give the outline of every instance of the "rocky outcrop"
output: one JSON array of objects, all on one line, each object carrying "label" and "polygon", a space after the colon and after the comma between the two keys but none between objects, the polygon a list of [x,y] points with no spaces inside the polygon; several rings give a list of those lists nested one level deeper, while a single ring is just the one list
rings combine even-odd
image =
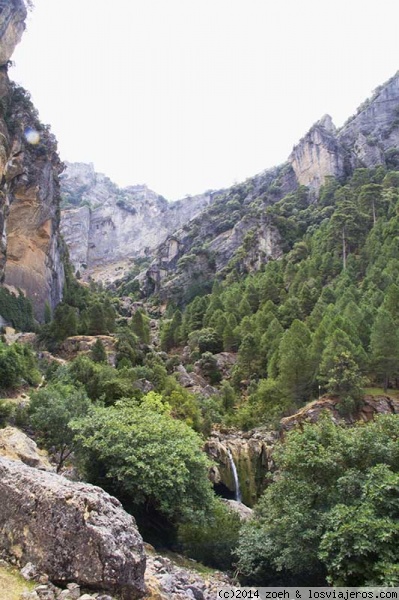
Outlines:
[{"label": "rocky outcrop", "polygon": [[16,46],[20,41],[25,28],[25,20],[27,15],[24,0],[9,0],[6,2],[2,2],[0,16],[0,38],[1,42],[0,49],[0,65],[5,65],[10,59],[14,51]]},{"label": "rocky outcrop", "polygon": [[259,269],[261,265],[272,259],[277,259],[282,256],[281,237],[277,229],[267,217],[246,215],[231,228],[217,234],[217,222],[207,219],[205,214],[197,219],[202,221],[200,229],[193,235],[192,230],[179,230],[157,249],[157,256],[147,271],[138,276],[144,295],[159,294],[161,301],[173,299],[178,304],[181,300],[183,292],[193,286],[198,289],[202,287],[209,290],[216,275],[234,268],[243,273],[253,272]]},{"label": "rocky outcrop", "polygon": [[329,115],[324,116],[320,121],[316,123],[293,150],[289,158],[297,179],[300,184],[308,186],[317,194],[326,177],[331,176],[340,178],[361,167],[374,167],[378,165],[390,166],[393,159],[397,161],[399,142],[399,71],[391,79],[376,90],[371,98],[361,105],[355,115],[349,119],[341,129],[337,131]]},{"label": "rocky outcrop", "polygon": [[90,336],[82,336],[74,336],[66,338],[59,346],[57,350],[57,355],[63,359],[71,360],[75,358],[80,354],[89,354],[97,340],[100,340],[103,346],[107,356],[108,363],[115,367],[116,359],[116,337],[104,335]]},{"label": "rocky outcrop", "polygon": [[269,481],[269,472],[274,470],[274,464],[272,456],[273,447],[278,439],[278,433],[259,429],[244,433],[233,430],[225,432],[215,430],[207,440],[204,447],[205,452],[216,462],[216,466],[211,467],[210,477],[217,491],[226,496],[230,494],[233,500],[236,490],[233,471],[229,454],[229,450],[236,466],[243,503],[250,507],[254,505]]},{"label": "rocky outcrop", "polygon": [[36,317],[42,320],[46,301],[53,309],[61,299],[64,279],[62,259],[63,249],[59,232],[59,199],[58,176],[62,168],[57,152],[57,144],[48,127],[41,124],[27,92],[9,81],[6,64],[23,31],[26,12],[23,1],[13,0],[1,7],[0,22],[0,131],[0,281],[14,288],[18,288],[32,300]]},{"label": "rocky outcrop", "polygon": [[338,140],[348,151],[352,168],[363,167],[373,167],[380,164],[386,165],[387,153],[391,150],[399,147],[399,70],[390,80],[375,90],[373,96],[362,105],[354,116],[348,120],[338,134]]},{"label": "rocky outcrop", "polygon": [[27,465],[38,469],[50,471],[55,471],[48,460],[46,452],[38,449],[37,444],[25,434],[21,431],[13,427],[7,427],[0,430],[0,456],[14,460],[18,460]]},{"label": "rocky outcrop", "polygon": [[178,381],[184,388],[188,388],[190,392],[194,393],[199,394],[207,398],[217,395],[218,390],[209,384],[203,376],[198,372],[194,372],[188,373],[183,365],[178,365],[175,370],[176,377]]},{"label": "rocky outcrop", "polygon": [[[68,246],[71,260],[77,270],[85,277],[89,275],[96,277],[96,273],[101,273],[104,266],[113,265],[113,269],[108,268],[107,273],[109,281],[121,276],[120,260],[145,258],[173,232],[192,219],[212,200],[211,194],[205,194],[170,203],[144,185],[138,185],[120,188],[104,175],[95,172],[92,164],[66,163],[67,167],[61,178],[63,200],[65,208],[62,214],[62,232]],[[128,269],[130,265],[127,261],[123,268]]]},{"label": "rocky outcrop", "polygon": [[118,593],[125,600],[132,600],[144,594],[144,583],[145,557],[142,539],[135,525],[134,519],[123,510],[120,502],[97,487],[69,481],[58,475],[38,470],[5,458],[0,458],[0,545],[2,556],[22,566],[29,562],[35,565],[40,572],[46,573],[54,583],[74,582],[88,588]]},{"label": "rocky outcrop", "polygon": [[360,421],[367,422],[373,420],[378,414],[399,414],[399,400],[389,396],[377,396],[365,395],[353,413],[344,412],[342,408],[342,403],[339,398],[326,396],[305,405],[304,407],[294,414],[281,420],[281,430],[286,432],[296,428],[301,428],[306,423],[315,423],[319,420],[321,415],[326,412],[329,414],[335,423],[352,424]]},{"label": "rocky outcrop", "polygon": [[345,159],[346,153],[343,147],[338,141],[336,133],[336,129],[329,115],[325,115],[321,120],[316,123],[294,148],[289,158],[299,183],[309,187],[314,190],[318,191],[323,184],[326,177],[330,176],[339,178],[345,173]]},{"label": "rocky outcrop", "polygon": [[[8,2],[2,8],[0,14],[0,104],[1,108],[0,115],[0,180],[3,177],[9,154],[10,143],[9,134],[6,121],[6,113],[9,95],[9,81],[7,73],[7,64],[21,38],[25,28],[26,10],[23,2],[22,0],[15,2]],[[4,278],[4,269],[6,258],[6,222],[7,210],[6,195],[2,189],[0,195],[0,284]]]}]

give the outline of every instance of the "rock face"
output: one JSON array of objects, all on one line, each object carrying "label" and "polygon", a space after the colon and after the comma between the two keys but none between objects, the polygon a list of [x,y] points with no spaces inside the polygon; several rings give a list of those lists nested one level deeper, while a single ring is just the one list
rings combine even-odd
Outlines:
[{"label": "rock face", "polygon": [[231,461],[229,456],[230,452],[236,466],[243,504],[252,507],[269,482],[268,473],[274,469],[274,464],[272,456],[273,447],[278,439],[278,433],[259,430],[245,433],[234,430],[227,432],[214,431],[205,443],[204,450],[218,465],[211,468],[210,477],[217,491],[231,493],[233,500],[236,490]]},{"label": "rock face", "polygon": [[376,90],[371,98],[361,105],[355,115],[349,119],[339,131],[336,130],[329,115],[327,115],[314,125],[306,135],[293,150],[289,159],[299,183],[308,186],[317,194],[326,177],[331,176],[340,178],[361,167],[373,167],[379,165],[391,166],[393,160],[397,161],[399,141],[399,71],[390,80]]},{"label": "rock face", "polygon": [[[266,171],[226,190],[213,191],[204,195],[171,204],[144,186],[133,186],[121,190],[104,176],[95,173],[92,165],[70,164],[63,178],[63,197],[69,208],[62,213],[63,232],[76,268],[105,282],[128,283],[135,277],[144,297],[156,293],[162,302],[172,300],[177,304],[187,302],[198,292],[208,293],[215,277],[234,271],[243,274],[259,269],[264,262],[281,257],[284,243],[267,214],[267,207],[303,186],[309,187],[308,202],[314,202],[327,177],[343,178],[357,168],[381,165],[399,168],[399,72],[391,80],[376,90],[374,94],[340,130],[336,129],[329,114],[318,121],[294,148],[286,164]],[[139,275],[133,273],[132,266],[139,258],[150,263]]]},{"label": "rock face", "polygon": [[357,410],[353,414],[343,415],[340,409],[340,400],[336,397],[323,397],[307,404],[296,413],[281,420],[281,428],[283,432],[302,427],[304,423],[316,423],[319,419],[322,413],[326,411],[330,414],[335,423],[343,423],[352,424],[361,421],[367,422],[373,420],[378,414],[399,414],[399,400],[388,396],[374,396],[366,395],[363,398]]},{"label": "rock face", "polygon": [[61,299],[64,279],[64,271],[62,261],[63,247],[59,232],[59,195],[58,176],[62,168],[57,152],[56,140],[47,127],[41,124],[27,92],[10,82],[7,73],[7,62],[23,31],[26,12],[23,1],[13,0],[1,8],[0,23],[0,132],[0,280],[12,288],[18,288],[32,299],[37,319],[42,320],[46,301],[53,309]]},{"label": "rock face", "polygon": [[269,260],[279,258],[282,254],[281,238],[277,229],[270,221],[265,212],[268,206],[297,187],[293,171],[288,164],[278,169],[269,170],[234,187],[214,194],[212,205],[205,209],[191,222],[173,234],[157,249],[156,256],[149,268],[138,276],[144,295],[159,294],[161,301],[172,299],[177,303],[188,300],[199,291],[209,291],[216,276],[234,270],[243,273],[254,271]]},{"label": "rock face", "polygon": [[29,466],[43,470],[52,471],[56,470],[50,465],[45,452],[38,449],[36,443],[21,431],[13,427],[7,427],[0,430],[0,456],[3,456],[13,460],[18,460]]},{"label": "rock face", "polygon": [[20,41],[25,28],[26,10],[23,0],[10,0],[7,2],[3,2],[1,7],[0,22],[0,37],[1,41],[0,50],[0,65],[5,65],[12,55],[16,46]]},{"label": "rock face", "polygon": [[40,572],[46,573],[54,583],[75,582],[85,587],[118,593],[125,600],[132,600],[144,594],[144,583],[145,557],[142,539],[136,528],[134,519],[123,510],[120,502],[99,488],[87,484],[73,483],[55,474],[37,470],[5,458],[0,458],[0,546],[3,557],[10,559],[22,566],[29,562],[34,564]]},{"label": "rock face", "polygon": [[327,176],[340,177],[345,173],[345,158],[346,154],[344,149],[337,139],[336,129],[329,115],[325,115],[321,120],[316,123],[294,149],[289,157],[299,183],[318,191]]},{"label": "rock face", "polygon": [[[145,258],[174,231],[192,219],[206,206],[211,202],[211,195],[205,194],[170,203],[144,185],[137,185],[121,189],[105,176],[94,171],[93,165],[78,163],[66,163],[67,167],[61,178],[63,200],[67,207],[62,214],[62,232],[69,249],[71,261],[79,272],[93,275],[105,265],[116,264],[115,276],[120,276],[120,260]],[[113,275],[108,271],[111,281]]]}]

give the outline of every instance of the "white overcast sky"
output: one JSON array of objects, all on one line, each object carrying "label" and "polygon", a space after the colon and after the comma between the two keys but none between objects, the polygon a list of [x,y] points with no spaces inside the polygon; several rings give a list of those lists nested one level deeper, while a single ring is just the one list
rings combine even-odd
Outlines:
[{"label": "white overcast sky", "polygon": [[11,77],[30,91],[43,121],[50,124],[59,141],[62,160],[89,162],[120,185],[143,183],[170,199],[230,185],[284,161],[294,145],[323,114],[330,113],[339,127],[371,92],[399,69],[399,2],[392,0],[34,0],[35,8],[29,17],[27,30],[13,57],[16,65],[10,72]]}]

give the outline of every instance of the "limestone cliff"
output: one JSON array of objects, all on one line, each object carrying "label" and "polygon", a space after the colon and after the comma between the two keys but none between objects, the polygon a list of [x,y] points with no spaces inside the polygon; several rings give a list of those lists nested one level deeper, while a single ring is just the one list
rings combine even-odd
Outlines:
[{"label": "limestone cliff", "polygon": [[138,277],[145,295],[154,293],[159,294],[161,301],[172,298],[175,302],[188,301],[199,291],[209,291],[217,273],[220,276],[234,270],[240,273],[255,271],[264,263],[271,259],[278,259],[282,254],[281,239],[277,229],[271,222],[266,211],[267,207],[297,187],[293,172],[288,164],[282,167],[269,170],[229,189],[220,191],[213,194],[213,203],[188,224],[173,234],[158,248],[155,258],[149,268]]},{"label": "limestone cliff", "polygon": [[204,195],[171,204],[144,186],[136,186],[120,189],[103,175],[96,174],[91,165],[70,164],[63,178],[62,189],[66,207],[62,219],[63,232],[76,270],[104,281],[125,284],[138,274],[132,271],[133,264],[146,266],[136,279],[144,296],[158,294],[161,301],[172,299],[178,303],[189,301],[197,292],[208,292],[215,278],[234,272],[239,275],[260,269],[262,264],[283,254],[284,244],[275,225],[268,215],[267,208],[303,185],[308,188],[307,203],[317,201],[319,191],[328,176],[344,180],[356,168],[384,165],[390,168],[399,168],[399,72],[392,79],[376,90],[374,94],[341,129],[337,130],[328,114],[318,121],[294,148],[286,164],[268,170],[228,189],[209,192]]},{"label": "limestone cliff", "polygon": [[373,96],[361,105],[354,116],[350,118],[340,130],[336,130],[329,115],[324,116],[320,121],[316,123],[294,148],[289,158],[299,184],[308,186],[317,194],[326,177],[331,176],[341,178],[360,167],[373,167],[379,165],[392,166],[396,167],[399,153],[399,71],[390,80],[375,90]]},{"label": "limestone cliff", "polygon": [[36,317],[42,319],[46,301],[54,308],[61,299],[64,279],[64,271],[62,261],[63,246],[59,233],[59,193],[58,176],[63,168],[57,153],[57,144],[48,127],[40,123],[37,113],[26,91],[10,82],[7,72],[7,62],[23,31],[26,14],[24,3],[18,0],[13,0],[0,6],[0,116],[0,230],[1,234],[0,251],[0,281],[12,288],[18,288],[32,300]]},{"label": "limestone cliff", "polygon": [[336,129],[329,115],[325,115],[321,120],[317,122],[294,148],[290,156],[290,161],[294,170],[299,183],[302,185],[308,186],[318,191],[327,176],[340,177],[345,173],[345,158],[346,154],[344,149],[337,139]]},{"label": "limestone cliff", "polygon": [[169,235],[199,214],[212,200],[211,194],[205,194],[170,203],[144,185],[138,185],[120,188],[104,175],[95,172],[93,165],[78,163],[70,164],[66,162],[66,169],[61,178],[63,201],[65,208],[62,214],[62,232],[69,249],[71,261],[82,276],[101,274],[111,281],[122,274],[124,269],[128,269],[134,259],[148,257]]}]

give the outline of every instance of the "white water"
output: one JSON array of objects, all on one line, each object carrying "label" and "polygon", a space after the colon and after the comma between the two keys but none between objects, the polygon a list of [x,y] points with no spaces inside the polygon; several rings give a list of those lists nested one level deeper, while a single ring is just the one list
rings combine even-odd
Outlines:
[{"label": "white water", "polygon": [[229,459],[234,479],[235,487],[235,499],[238,503],[242,501],[240,488],[238,475],[236,466],[231,452],[229,448],[227,448],[227,452]]}]

